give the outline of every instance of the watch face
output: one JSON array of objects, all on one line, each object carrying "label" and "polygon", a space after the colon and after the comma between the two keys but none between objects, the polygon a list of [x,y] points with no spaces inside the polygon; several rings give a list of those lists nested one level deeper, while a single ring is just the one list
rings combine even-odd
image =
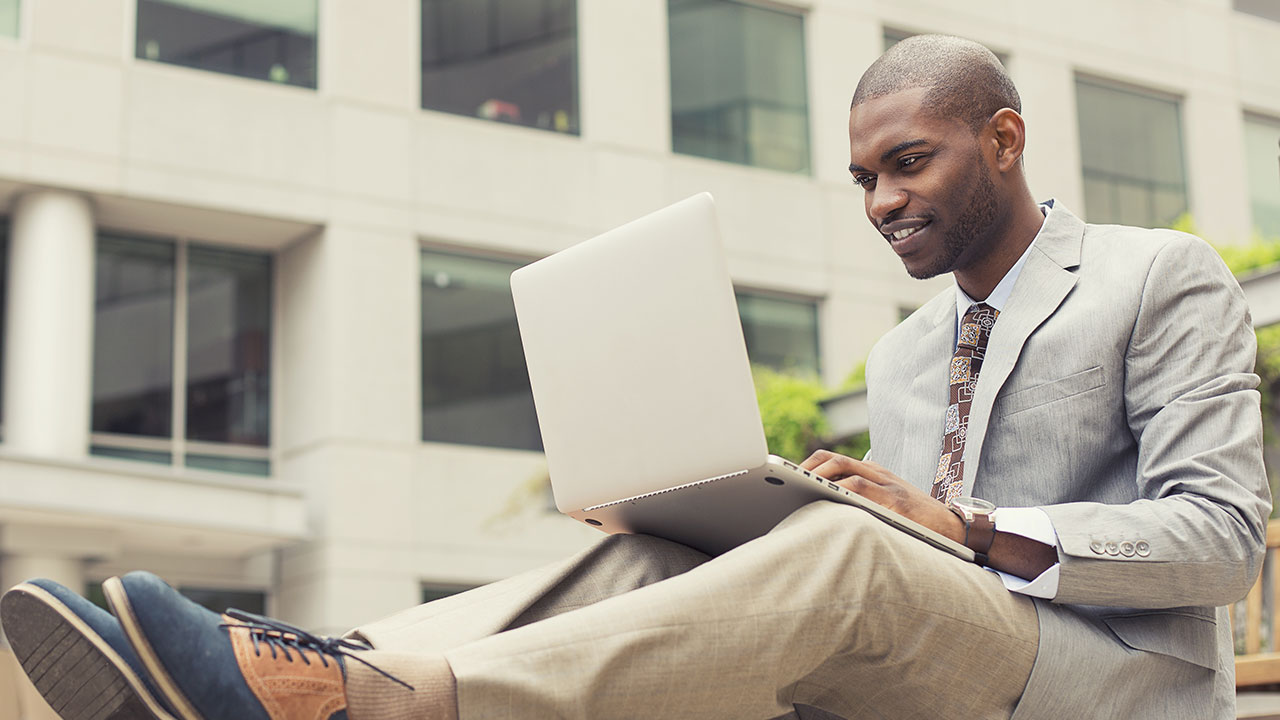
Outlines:
[{"label": "watch face", "polygon": [[996,506],[992,503],[982,499],[964,496],[953,499],[951,503],[962,509],[975,514],[989,514],[995,510]]}]

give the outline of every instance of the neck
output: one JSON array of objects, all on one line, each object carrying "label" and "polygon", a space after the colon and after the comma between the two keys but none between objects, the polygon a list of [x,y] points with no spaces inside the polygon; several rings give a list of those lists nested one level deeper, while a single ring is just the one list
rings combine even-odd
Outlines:
[{"label": "neck", "polygon": [[1014,206],[1013,212],[999,232],[999,239],[994,243],[986,256],[962,269],[956,269],[953,274],[958,285],[968,296],[978,301],[985,300],[1032,243],[1046,218],[1028,191]]}]

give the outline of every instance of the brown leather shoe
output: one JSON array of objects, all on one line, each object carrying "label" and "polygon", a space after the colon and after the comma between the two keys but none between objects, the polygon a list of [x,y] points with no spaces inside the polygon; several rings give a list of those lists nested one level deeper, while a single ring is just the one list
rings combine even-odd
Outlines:
[{"label": "brown leather shoe", "polygon": [[245,682],[272,720],[303,719],[327,720],[346,708],[344,671],[339,661],[330,659],[322,652],[310,649],[294,634],[254,627],[224,613],[222,617],[237,662]]}]

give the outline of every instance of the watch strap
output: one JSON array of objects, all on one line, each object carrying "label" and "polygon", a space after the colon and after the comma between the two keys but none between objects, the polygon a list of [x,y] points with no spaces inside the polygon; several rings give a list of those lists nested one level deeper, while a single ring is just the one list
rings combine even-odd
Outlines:
[{"label": "watch strap", "polygon": [[995,525],[991,515],[986,513],[980,514],[974,513],[970,521],[966,523],[965,546],[974,551],[975,555],[975,562],[981,566],[986,567],[989,563],[988,555],[995,536]]}]

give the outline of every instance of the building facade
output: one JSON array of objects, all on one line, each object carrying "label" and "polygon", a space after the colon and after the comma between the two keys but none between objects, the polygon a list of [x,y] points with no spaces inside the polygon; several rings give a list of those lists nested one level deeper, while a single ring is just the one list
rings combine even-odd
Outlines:
[{"label": "building facade", "polygon": [[[881,334],[948,283],[912,281],[863,216],[862,195],[847,176],[847,108],[859,74],[887,45],[916,32],[948,32],[981,41],[1000,55],[1021,91],[1029,132],[1025,166],[1038,197],[1055,197],[1091,221],[1169,225],[1188,213],[1205,236],[1221,244],[1280,233],[1280,15],[1269,0],[1104,0],[967,3],[921,0],[0,0],[0,523],[0,585],[45,575],[92,594],[105,576],[148,567],[211,605],[241,605],[328,632],[556,559],[589,543],[596,533],[554,513],[505,278],[514,268],[703,189],[716,195],[750,351],[755,362],[815,374],[835,388]],[[41,716],[8,656],[0,652],[0,718]]]}]

